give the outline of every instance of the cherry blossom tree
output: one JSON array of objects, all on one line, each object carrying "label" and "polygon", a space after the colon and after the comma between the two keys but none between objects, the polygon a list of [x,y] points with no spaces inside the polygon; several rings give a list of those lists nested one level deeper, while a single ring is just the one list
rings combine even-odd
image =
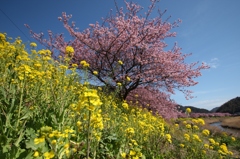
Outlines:
[{"label": "cherry blossom tree", "polygon": [[121,85],[121,89],[118,96],[123,99],[131,99],[130,95],[137,92],[143,97],[141,101],[145,104],[153,102],[154,108],[162,103],[168,106],[171,101],[168,96],[176,90],[183,92],[187,98],[191,97],[191,91],[185,88],[198,84],[193,78],[201,76],[201,70],[209,67],[197,62],[187,64],[184,60],[192,54],[183,54],[180,48],[175,44],[171,50],[166,50],[167,45],[164,40],[167,38],[176,36],[176,32],[171,32],[171,29],[178,26],[180,20],[171,23],[167,20],[163,20],[161,11],[156,18],[149,18],[156,5],[157,0],[152,0],[145,15],[139,15],[143,8],[139,5],[135,3],[125,1],[126,9],[116,7],[116,14],[111,12],[107,18],[103,19],[102,23],[97,22],[94,24],[90,24],[88,28],[82,31],[77,30],[74,22],[69,23],[71,16],[64,13],[59,19],[70,34],[74,40],[65,42],[63,34],[55,35],[49,30],[49,40],[44,39],[42,34],[37,34],[31,31],[33,37],[43,44],[53,52],[53,57],[56,58],[57,50],[60,55],[64,57],[66,46],[72,46],[75,51],[73,57],[71,57],[71,63],[79,64],[79,68],[81,69],[80,61],[84,60],[89,63],[88,72],[111,90],[114,90]]}]

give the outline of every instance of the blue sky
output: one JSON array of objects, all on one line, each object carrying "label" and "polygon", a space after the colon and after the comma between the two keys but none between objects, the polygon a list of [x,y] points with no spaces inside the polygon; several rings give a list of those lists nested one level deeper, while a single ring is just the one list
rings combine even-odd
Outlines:
[{"label": "blue sky", "polygon": [[[168,9],[163,19],[171,15],[170,22],[180,18],[182,21],[179,28],[172,29],[177,32],[177,38],[165,39],[170,49],[176,41],[181,48],[183,53],[194,53],[185,61],[188,63],[197,61],[206,63],[212,67],[210,69],[202,71],[202,77],[195,79],[200,83],[190,89],[194,91],[193,95],[197,97],[187,101],[182,94],[178,92],[172,97],[179,104],[187,106],[194,106],[211,110],[213,108],[221,105],[233,98],[240,96],[240,75],[239,71],[240,67],[240,0],[161,0],[156,7],[162,10]],[[63,11],[73,15],[72,20],[76,22],[76,26],[83,30],[91,23],[100,22],[102,17],[106,17],[110,9],[115,9],[113,0],[50,0],[33,1],[31,0],[1,0],[0,4],[0,8],[4,13],[0,12],[0,32],[6,32],[9,36],[14,38],[20,36],[24,42],[35,41],[30,37],[28,29],[23,25],[28,23],[35,32],[40,32],[47,33],[47,30],[51,30],[55,33],[65,33],[66,37],[69,37],[62,24],[57,19]],[[149,0],[133,0],[147,9]],[[117,0],[120,7],[124,4],[122,0]],[[154,12],[151,17],[157,16],[156,12]],[[7,15],[12,21],[12,22],[5,16]]]}]

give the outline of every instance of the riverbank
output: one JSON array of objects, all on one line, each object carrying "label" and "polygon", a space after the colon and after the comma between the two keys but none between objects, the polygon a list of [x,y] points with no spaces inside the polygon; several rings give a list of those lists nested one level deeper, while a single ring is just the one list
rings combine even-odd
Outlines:
[{"label": "riverbank", "polygon": [[204,119],[207,124],[213,124],[211,123],[221,122],[221,126],[224,127],[226,127],[236,129],[240,129],[240,116],[236,116],[238,117],[218,117],[206,118]]},{"label": "riverbank", "polygon": [[204,118],[206,125],[204,127],[208,129],[215,134],[219,134],[223,132],[227,132],[227,133],[240,138],[240,126],[239,121],[240,123],[240,117],[212,117],[210,118]]},{"label": "riverbank", "polygon": [[236,117],[229,117],[225,119],[221,122],[221,126],[224,127],[226,127],[234,129],[239,129],[240,131],[240,116]]}]

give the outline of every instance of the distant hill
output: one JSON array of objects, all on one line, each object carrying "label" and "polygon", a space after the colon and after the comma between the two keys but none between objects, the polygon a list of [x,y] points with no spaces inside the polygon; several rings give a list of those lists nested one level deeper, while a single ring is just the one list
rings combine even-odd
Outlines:
[{"label": "distant hill", "polygon": [[218,109],[220,107],[216,107],[211,110],[210,111],[211,113],[215,113]]},{"label": "distant hill", "polygon": [[240,97],[235,97],[237,98],[234,98],[225,103],[221,106],[218,108],[216,112],[224,113],[228,113],[233,114],[240,113]]},{"label": "distant hill", "polygon": [[192,113],[210,113],[210,111],[206,109],[201,108],[197,108],[193,106],[184,106],[178,105],[179,108],[177,109],[180,111],[185,112],[187,108],[190,108]]}]

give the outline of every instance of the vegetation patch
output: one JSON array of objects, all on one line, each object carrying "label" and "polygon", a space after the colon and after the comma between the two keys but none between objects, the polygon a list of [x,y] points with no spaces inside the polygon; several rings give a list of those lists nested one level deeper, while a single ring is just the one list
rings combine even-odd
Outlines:
[{"label": "vegetation patch", "polygon": [[[89,84],[86,70],[84,76],[80,77],[76,71],[77,65],[73,64],[69,65],[69,58],[62,59],[61,61],[56,61],[51,58],[51,51],[47,50],[35,50],[36,44],[31,42],[31,50],[27,51],[20,38],[12,42],[6,38],[6,34],[0,33],[0,72],[2,76],[0,83],[0,152],[0,157],[5,159],[24,158],[50,159],[79,158],[117,159],[124,158],[128,159],[161,158],[177,159],[194,158],[228,158],[237,157],[239,148],[235,143],[239,143],[239,139],[227,135],[217,136],[213,136],[212,132],[202,127],[206,122],[200,118],[184,118],[176,120],[166,120],[162,118],[160,114],[154,113],[150,111],[146,108],[142,108],[140,104],[136,102],[129,102],[121,100],[117,97],[117,92],[105,92],[102,87],[95,87]],[[70,47],[66,47],[65,51],[70,57],[74,50]],[[85,71],[90,65],[85,61],[80,61]],[[187,109],[187,115],[191,114],[191,109]],[[81,84],[79,80],[83,81]]]}]

